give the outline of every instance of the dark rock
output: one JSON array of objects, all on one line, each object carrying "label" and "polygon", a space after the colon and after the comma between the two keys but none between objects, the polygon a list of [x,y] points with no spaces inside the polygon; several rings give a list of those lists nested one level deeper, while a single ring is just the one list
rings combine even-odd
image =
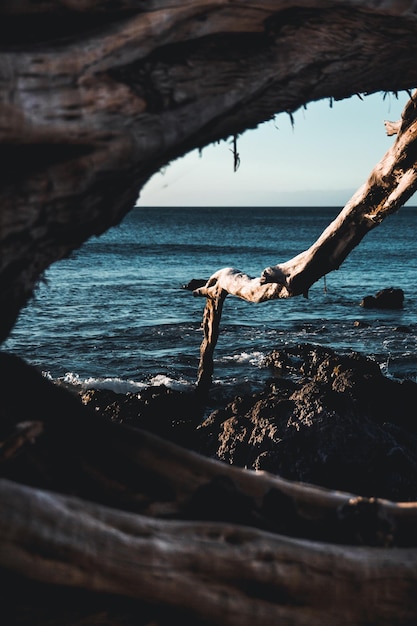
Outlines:
[{"label": "dark rock", "polygon": [[[317,484],[329,488],[348,491],[365,496],[376,496],[396,500],[413,500],[417,498],[417,425],[412,409],[417,399],[417,384],[410,382],[402,383],[391,380],[383,376],[376,362],[359,354],[339,355],[326,348],[302,345],[287,351],[274,351],[269,357],[269,366],[292,377],[287,388],[282,378],[280,388],[270,385],[269,389],[242,402],[233,402],[223,409],[213,412],[201,425],[200,451],[226,462],[278,474],[285,478]],[[276,363],[285,364],[285,368],[276,369]]]},{"label": "dark rock", "polygon": [[205,279],[192,279],[187,283],[182,285],[182,288],[191,291],[193,291],[199,288],[204,286],[207,282],[207,280]]},{"label": "dark rock", "polygon": [[203,409],[195,393],[177,391],[162,385],[148,387],[140,393],[131,393],[123,394],[103,389],[89,389],[81,394],[82,401],[97,413],[110,420],[128,424],[143,429],[190,448],[195,446],[196,428],[202,417]]},{"label": "dark rock", "polygon": [[366,328],[370,327],[370,324],[367,322],[360,320],[356,320],[355,322],[354,320],[353,326],[357,328]]},{"label": "dark rock", "polygon": [[359,305],[365,308],[388,309],[399,309],[403,308],[404,298],[404,293],[402,289],[386,288],[376,293],[375,296],[365,296]]},{"label": "dark rock", "polygon": [[288,479],[311,483],[364,496],[385,498],[396,501],[417,501],[417,421],[413,407],[417,405],[417,384],[411,381],[395,381],[384,376],[375,360],[358,353],[339,354],[328,348],[306,344],[271,352],[265,361],[273,376],[261,393],[241,395],[211,413],[203,420],[203,410],[195,393],[185,393],[162,386],[148,388],[139,394],[118,394],[103,390],[91,390],[82,394],[83,402],[107,419],[129,423],[226,463],[274,473]]}]

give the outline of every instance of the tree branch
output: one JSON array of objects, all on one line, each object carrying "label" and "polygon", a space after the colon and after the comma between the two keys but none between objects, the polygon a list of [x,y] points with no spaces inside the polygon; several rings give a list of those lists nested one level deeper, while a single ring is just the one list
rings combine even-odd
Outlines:
[{"label": "tree branch", "polygon": [[0,565],[12,572],[24,572],[36,580],[54,585],[63,585],[119,595],[186,611],[187,616],[216,626],[268,626],[277,622],[302,626],[317,624],[347,625],[369,622],[384,624],[412,623],[417,610],[417,598],[412,584],[417,566],[417,549],[381,549],[324,544],[274,535],[251,528],[207,522],[162,521],[111,509],[75,498],[33,489],[0,479],[2,510],[0,518]]},{"label": "tree branch", "polygon": [[[410,198],[417,188],[417,103],[414,95],[403,110],[401,124],[387,126],[389,134],[397,133],[396,141],[372,171],[368,179],[352,197],[341,212],[311,247],[288,261],[266,268],[260,278],[252,278],[234,268],[225,268],[212,275],[206,285],[193,291],[195,296],[205,296],[210,304],[205,307],[203,328],[205,335],[200,351],[200,362],[197,383],[198,388],[208,389],[213,367],[212,360],[222,309],[217,305],[221,297],[223,302],[228,293],[254,303],[281,298],[303,295],[307,297],[309,289],[318,279],[339,267],[351,251],[358,245],[365,235],[398,209]],[[212,326],[217,328],[216,334],[212,331]]]},{"label": "tree branch", "polygon": [[[163,166],[196,148],[235,137],[282,112],[291,113],[309,102],[326,98],[341,99],[356,93],[406,89],[417,83],[417,22],[415,13],[403,3],[371,0],[264,0],[254,1],[151,0],[105,3],[94,0],[34,2],[0,3],[0,153],[2,164],[0,187],[1,216],[0,301],[0,338],[4,340],[45,269],[90,238],[118,222],[135,204],[145,182]],[[235,169],[239,163],[236,141],[232,142]]]}]

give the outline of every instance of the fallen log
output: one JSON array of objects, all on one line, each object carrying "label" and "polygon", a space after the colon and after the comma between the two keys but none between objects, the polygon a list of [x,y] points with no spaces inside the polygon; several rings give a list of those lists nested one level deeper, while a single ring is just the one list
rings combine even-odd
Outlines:
[{"label": "fallen log", "polygon": [[415,13],[407,3],[374,0],[232,1],[228,0],[173,2],[169,0],[127,0],[111,3],[94,0],[33,2],[0,2],[0,152],[2,160],[0,195],[2,210],[0,272],[0,339],[5,339],[46,268],[81,245],[84,241],[117,223],[134,206],[145,183],[164,166],[193,149],[235,137],[282,112],[292,113],[310,101],[345,98],[354,94],[408,89],[416,85],[417,22]]},{"label": "fallen log", "polygon": [[[4,372],[2,394],[3,401],[2,422],[7,441],[13,440],[13,433],[22,433],[21,417],[30,411],[36,428],[25,448],[18,447],[12,456],[9,447],[1,447],[1,475],[9,480],[18,481],[40,488],[74,495],[123,510],[165,519],[208,519],[247,524],[260,529],[325,541],[382,545],[417,545],[417,510],[414,503],[396,503],[381,499],[360,497],[350,494],[286,480],[268,473],[250,471],[210,459],[144,430],[104,419],[65,389],[56,386],[15,356],[0,354]],[[8,375],[13,381],[17,377],[24,382],[28,393],[18,399],[10,393]]]},{"label": "fallen log", "polygon": [[217,271],[210,277],[205,285],[194,290],[193,295],[206,297],[202,326],[204,335],[200,350],[200,360],[197,379],[197,385],[203,397],[211,386],[213,369],[213,355],[219,332],[220,320],[225,298],[229,294],[254,303],[303,295],[307,298],[309,289],[318,279],[339,268],[348,255],[362,240],[364,236],[390,215],[399,210],[417,189],[417,91],[407,103],[402,114],[401,124],[386,126],[389,135],[397,133],[396,141],[371,172],[367,180],[352,197],[332,223],[328,226],[310,248],[287,261],[264,269],[260,277],[252,277],[234,268],[225,268]]},{"label": "fallen log", "polygon": [[36,490],[0,479],[3,511],[0,520],[0,565],[10,571],[22,573],[37,581],[118,595],[167,607],[173,611],[186,609],[185,615],[195,623],[216,624],[224,626],[268,625],[278,623],[303,625],[320,624],[344,625],[374,623],[390,625],[412,623],[417,613],[417,600],[414,583],[417,564],[417,549],[382,549],[325,544],[281,536],[242,526],[205,522],[162,521],[101,506],[72,497]]},{"label": "fallen log", "polygon": [[[33,624],[40,613],[49,625],[62,624],[69,604],[83,607],[88,593],[88,624],[118,624],[120,615],[128,616],[123,623],[141,623],[137,615],[166,615],[159,623],[166,625],[179,613],[184,624],[270,624],[279,621],[300,625],[316,623],[339,625],[356,623],[411,624],[417,611],[414,589],[417,553],[417,503],[396,503],[295,483],[264,472],[250,471],[209,459],[144,431],[100,418],[75,396],[47,380],[19,359],[2,353],[2,429],[27,434],[22,439],[7,437],[7,442],[20,441],[20,445],[5,446],[0,481],[0,564],[5,580],[0,591],[4,605],[8,603],[9,585],[15,598],[16,587],[21,590],[18,606],[25,606]],[[60,587],[73,591],[63,606],[46,600]],[[15,397],[10,381],[18,377],[27,392]],[[33,425],[12,425],[30,411]],[[18,624],[19,608],[8,607],[16,617],[11,623]],[[35,585],[38,601],[34,602],[29,590]],[[114,609],[114,597],[121,598]]]}]

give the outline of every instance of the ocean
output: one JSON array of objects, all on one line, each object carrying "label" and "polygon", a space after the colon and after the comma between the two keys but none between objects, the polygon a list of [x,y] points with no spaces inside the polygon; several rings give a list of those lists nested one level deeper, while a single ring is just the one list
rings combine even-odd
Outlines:
[{"label": "ocean", "polygon": [[[2,346],[2,350],[17,354],[35,366],[49,378],[82,388],[105,387],[121,392],[138,392],[148,384],[164,384],[179,388],[192,388],[196,379],[202,335],[201,322],[205,301],[182,287],[192,279],[206,279],[221,267],[232,266],[253,276],[259,276],[264,268],[289,259],[309,247],[338,213],[342,207],[201,207],[173,208],[135,207],[120,224],[98,237],[93,237],[69,257],[56,263],[47,270],[28,306],[23,310],[11,334]],[[274,349],[305,343],[325,345],[341,352],[358,351],[376,359],[384,373],[395,378],[417,380],[417,207],[405,207],[369,233],[338,270],[317,282],[310,290],[308,299],[301,297],[255,304],[230,296],[226,299],[214,364],[214,385],[226,395],[258,390],[271,373],[262,366],[265,355]],[[383,311],[359,307],[362,298],[388,287],[400,288],[405,292],[404,309]]]}]

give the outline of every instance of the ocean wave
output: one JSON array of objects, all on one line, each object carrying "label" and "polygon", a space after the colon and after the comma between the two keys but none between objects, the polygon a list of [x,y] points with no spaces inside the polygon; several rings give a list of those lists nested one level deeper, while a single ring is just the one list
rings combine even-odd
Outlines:
[{"label": "ocean wave", "polygon": [[105,389],[113,391],[116,393],[137,393],[144,389],[147,385],[143,382],[134,381],[129,379],[125,380],[117,377],[108,377],[104,378],[96,377],[81,378],[77,373],[68,372],[62,377],[58,377],[55,381],[48,371],[47,373],[43,373],[46,377],[56,382],[76,389],[80,391],[90,389]]},{"label": "ocean wave", "polygon": [[241,363],[249,363],[255,366],[262,367],[264,363],[266,354],[263,352],[258,351],[248,352],[244,351],[237,354],[224,356],[219,359],[218,358],[218,362],[222,362],[226,363],[230,362]]},{"label": "ocean wave", "polygon": [[150,386],[163,386],[182,391],[189,390],[193,385],[189,382],[182,379],[176,380],[168,376],[160,374],[154,376],[147,382],[124,379],[117,377],[108,377],[104,378],[96,377],[81,378],[77,373],[67,372],[63,377],[53,378],[49,372],[43,372],[43,375],[54,382],[70,387],[74,388],[78,391],[84,391],[88,389],[106,389],[120,394],[133,393],[139,393],[146,388]]},{"label": "ocean wave", "polygon": [[[47,369],[58,382],[80,388],[97,387],[135,393],[152,384],[163,384],[170,387],[195,384],[203,335],[201,323],[205,301],[180,288],[191,278],[207,278],[218,267],[233,265],[255,275],[274,260],[289,258],[286,249],[277,245],[276,232],[285,246],[298,252],[310,246],[320,225],[327,226],[336,208],[249,208],[230,210],[219,208],[134,210],[119,226],[88,242],[69,259],[63,259],[47,269],[48,286],[41,285],[34,300],[24,309],[2,348],[22,357],[41,371]],[[255,305],[230,296],[224,306],[219,337],[214,356],[216,381],[222,380],[233,386],[235,381],[248,379],[256,385],[269,374],[262,370],[264,355],[275,349],[307,342],[330,347],[339,352],[354,350],[375,358],[390,372],[417,375],[417,361],[407,355],[417,353],[417,297],[415,293],[415,267],[417,210],[407,211],[407,215],[397,220],[395,230],[382,224],[348,257],[339,270],[328,275],[324,290],[323,279],[311,287],[308,298],[280,299]],[[360,307],[361,298],[389,285],[394,275],[405,294],[404,309],[391,311],[370,310]],[[389,266],[374,261],[383,254],[388,256],[392,249]],[[265,258],[258,242],[271,249]]]},{"label": "ocean wave", "polygon": [[154,386],[158,386],[163,385],[166,387],[174,389],[180,391],[186,391],[195,386],[188,381],[184,380],[185,379],[176,380],[168,376],[162,374],[158,374],[150,379],[149,385]]}]

